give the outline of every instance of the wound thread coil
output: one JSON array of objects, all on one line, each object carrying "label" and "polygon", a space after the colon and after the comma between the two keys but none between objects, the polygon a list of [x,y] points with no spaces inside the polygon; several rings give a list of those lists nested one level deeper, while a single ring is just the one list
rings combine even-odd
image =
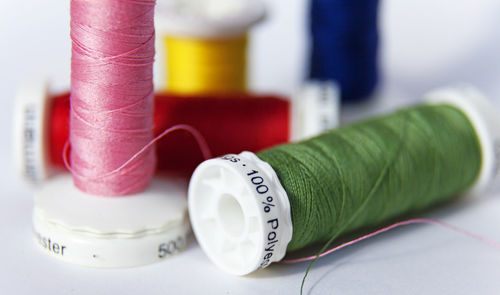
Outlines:
[{"label": "wound thread coil", "polygon": [[[291,104],[285,99],[273,96],[252,96],[244,94],[226,97],[202,96],[182,96],[167,94],[158,94],[155,99],[154,128],[154,134],[158,135],[169,127],[180,124],[187,124],[197,129],[206,140],[212,153],[217,156],[245,149],[256,151],[278,144],[287,142],[290,138]],[[195,167],[204,160],[197,144],[192,135],[186,132],[174,132],[156,143],[157,164],[157,172],[187,176],[191,174]],[[50,148],[52,165],[62,168],[64,164],[62,155],[67,136],[69,103],[67,94],[52,99],[50,122]],[[231,138],[231,142],[227,143],[227,138]]]},{"label": "wound thread coil", "polygon": [[[268,236],[279,237],[274,248],[292,251],[320,242],[326,243],[325,248],[340,235],[367,227],[374,226],[452,199],[461,193],[481,189],[494,177],[496,170],[489,164],[498,161],[488,156],[488,151],[500,137],[498,118],[491,108],[484,108],[484,98],[474,90],[461,88],[439,90],[427,96],[432,104],[413,107],[388,115],[341,128],[298,143],[281,145],[255,154],[246,152],[206,161],[197,168],[191,179],[188,204],[194,232],[201,246],[212,261],[226,271],[240,275],[246,274],[280,260],[284,253],[271,251]],[[241,214],[231,218],[245,224],[253,224],[252,231],[238,232],[231,235],[244,235],[244,243],[230,251],[220,248],[211,239],[216,236],[218,241],[230,238],[223,225],[215,226],[223,212],[211,210],[222,193],[225,197],[232,196],[239,205]],[[286,192],[285,200],[278,198],[282,189]],[[211,236],[207,236],[207,224],[211,224]],[[246,260],[237,260],[244,252]],[[260,177],[257,181],[250,176]],[[277,179],[271,177],[275,172]]]},{"label": "wound thread coil", "polygon": [[116,196],[136,193],[144,189],[152,178],[155,166],[155,154],[153,150],[148,150],[135,159],[132,164],[119,171],[114,171],[153,139],[153,73],[155,29],[154,24],[155,0],[127,1],[71,0],[71,37],[72,41],[71,74],[71,126],[70,133],[72,173],[75,185],[81,190],[95,195]]},{"label": "wound thread coil", "polygon": [[284,145],[258,153],[259,158],[271,165],[278,175],[291,203],[294,232],[288,247],[289,252],[365,227],[373,227],[383,222],[445,202],[470,187],[477,179],[481,165],[481,148],[474,128],[460,110],[446,105],[418,106],[380,118],[355,124],[294,145]]},{"label": "wound thread coil", "polygon": [[265,16],[265,7],[261,1],[253,0],[239,0],[235,1],[217,0],[198,1],[194,0],[183,1],[175,0],[165,0],[158,4],[157,24],[160,40],[166,52],[166,57],[161,55],[165,67],[166,79],[166,89],[170,92],[182,94],[220,94],[246,91],[247,86],[247,54],[248,32],[251,27],[262,20]]},{"label": "wound thread coil", "polygon": [[165,46],[168,53],[166,61],[167,77],[166,85],[169,92],[184,94],[193,94],[210,93],[215,94],[241,92],[245,91],[247,87],[247,36],[239,36],[237,37],[214,39],[197,39],[191,38],[169,37],[165,37]]},{"label": "wound thread coil", "polygon": [[[177,95],[169,93],[159,93],[155,95],[154,136],[175,125],[186,124],[195,127],[206,140],[211,150],[216,156],[245,150],[256,151],[284,142],[306,138],[338,125],[338,113],[339,95],[335,85],[330,83],[306,83],[296,95],[290,99],[269,95],[234,94],[221,96],[203,95]],[[28,83],[22,86],[18,94],[15,123],[16,127],[14,142],[18,151],[16,167],[20,176],[31,183],[38,183],[48,178],[58,171],[64,169],[63,152],[69,133],[69,93],[53,94],[37,83]],[[156,143],[157,165],[157,172],[185,176],[189,176],[197,165],[203,161],[203,157],[194,138],[190,134],[181,131],[172,133]],[[32,111],[39,115],[31,116]],[[17,148],[17,146],[26,146],[26,148]],[[227,142],[229,136],[232,140]],[[26,173],[29,168],[30,174]]]},{"label": "wound thread coil", "polygon": [[342,95],[343,103],[356,102],[368,99],[375,89],[378,81],[378,45],[379,41],[378,18],[379,0],[312,0],[310,5],[309,18],[311,38],[311,45],[309,79],[316,80],[334,80],[339,84]]}]

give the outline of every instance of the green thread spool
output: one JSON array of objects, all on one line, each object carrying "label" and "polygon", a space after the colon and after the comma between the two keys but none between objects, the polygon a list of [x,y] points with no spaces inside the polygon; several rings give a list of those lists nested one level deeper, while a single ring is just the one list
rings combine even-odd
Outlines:
[{"label": "green thread spool", "polygon": [[292,211],[293,236],[286,250],[291,251],[364,227],[373,226],[407,213],[419,211],[432,205],[446,201],[471,185],[479,174],[481,159],[480,146],[474,130],[467,118],[459,109],[446,105],[419,106],[403,110],[390,115],[329,132],[304,142],[279,146],[256,154],[260,159],[270,164],[277,173],[281,183],[286,190]]},{"label": "green thread spool", "polygon": [[334,239],[343,234],[403,216],[449,200],[467,190],[484,188],[496,172],[494,147],[495,139],[500,139],[500,128],[495,115],[482,97],[472,89],[444,89],[431,93],[427,98],[432,104],[413,107],[389,115],[348,126],[299,143],[282,145],[254,154],[247,152],[206,161],[199,166],[191,179],[188,202],[192,226],[200,245],[211,260],[224,270],[237,275],[243,275],[282,259],[286,252],[296,250],[316,243]]}]

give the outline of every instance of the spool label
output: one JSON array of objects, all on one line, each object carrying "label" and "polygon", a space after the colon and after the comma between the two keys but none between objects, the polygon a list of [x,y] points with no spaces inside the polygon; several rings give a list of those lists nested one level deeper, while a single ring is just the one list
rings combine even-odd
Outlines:
[{"label": "spool label", "polygon": [[264,268],[273,262],[281,260],[283,258],[289,239],[285,238],[287,232],[286,227],[282,228],[283,224],[287,224],[284,219],[287,219],[283,213],[285,208],[280,191],[277,186],[271,173],[267,170],[272,169],[268,164],[264,165],[258,162],[263,162],[252,154],[252,158],[248,158],[249,154],[243,153],[239,156],[233,155],[224,155],[221,159],[228,161],[235,165],[246,177],[246,181],[249,187],[252,191],[252,195],[256,198],[258,209],[264,226],[263,239],[261,255],[259,259],[258,268]]},{"label": "spool label", "polygon": [[41,247],[47,250],[52,254],[63,256],[67,247],[62,243],[54,240],[49,237],[42,236],[40,233],[36,232],[36,236],[39,243]]},{"label": "spool label", "polygon": [[23,125],[22,130],[23,144],[22,148],[23,158],[24,159],[23,164],[24,176],[25,176],[32,181],[36,181],[38,177],[38,172],[36,160],[37,158],[37,149],[35,145],[37,141],[38,134],[36,129],[37,115],[36,107],[32,105],[27,105],[23,112]]},{"label": "spool label", "polygon": [[337,85],[331,81],[324,81],[322,82],[317,81],[305,83],[298,95],[294,100],[293,110],[294,116],[294,131],[293,140],[301,140],[315,136],[339,125],[339,108],[340,94]]},{"label": "spool label", "polygon": [[279,218],[273,216],[277,215],[273,212],[277,205],[274,197],[261,173],[257,170],[253,169],[246,174],[250,183],[252,184],[260,199],[260,208],[264,216],[271,216],[266,221],[266,235],[267,240],[265,241],[264,254],[258,268],[264,268],[272,262],[271,259],[274,253],[276,244],[279,242],[277,233],[279,228]]},{"label": "spool label", "polygon": [[177,253],[183,249],[185,247],[186,243],[184,237],[178,235],[177,239],[169,241],[170,242],[163,243],[158,246],[158,258],[162,259],[168,257]]}]

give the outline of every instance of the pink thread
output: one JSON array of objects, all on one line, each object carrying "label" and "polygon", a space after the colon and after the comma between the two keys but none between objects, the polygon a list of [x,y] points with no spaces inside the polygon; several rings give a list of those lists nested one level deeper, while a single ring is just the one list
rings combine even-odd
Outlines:
[{"label": "pink thread", "polygon": [[497,243],[479,235],[470,232],[466,230],[449,224],[441,221],[431,219],[419,218],[415,218],[417,219],[412,219],[395,223],[391,225],[348,242],[342,244],[324,252],[320,254],[296,259],[289,259],[280,261],[280,263],[289,264],[302,262],[314,260],[320,258],[349,246],[360,242],[364,240],[375,236],[395,228],[406,225],[413,224],[430,224],[439,225],[457,232],[475,239],[487,244],[495,248],[500,249],[500,244]]},{"label": "pink thread", "polygon": [[153,94],[154,28],[154,0],[71,0],[71,23],[72,55],[70,137],[71,147],[71,163],[74,183],[82,191],[97,195],[115,196],[135,193],[144,189],[148,184],[154,172],[155,164],[155,153],[150,147],[137,155],[138,151],[153,140]]},{"label": "pink thread", "polygon": [[[143,147],[118,168],[104,175],[101,175],[101,177],[107,177],[113,174],[119,173],[123,170],[129,165],[138,157],[153,147],[155,143],[164,137],[168,134],[174,131],[182,130],[186,131],[192,135],[196,141],[205,160],[212,158],[212,154],[208,145],[205,139],[198,130],[189,125],[183,124],[178,124],[180,125],[175,125],[165,130],[160,134]],[[63,160],[66,167],[71,173],[75,173],[74,172],[68,160],[68,155],[70,147],[70,142],[66,140],[63,150]]]}]

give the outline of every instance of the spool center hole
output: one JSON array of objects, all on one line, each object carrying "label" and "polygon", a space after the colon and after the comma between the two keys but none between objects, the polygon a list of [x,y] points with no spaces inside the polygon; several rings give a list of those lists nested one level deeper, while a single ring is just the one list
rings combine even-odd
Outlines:
[{"label": "spool center hole", "polygon": [[234,196],[229,194],[225,194],[220,197],[218,205],[218,214],[220,218],[220,221],[225,232],[229,235],[236,238],[242,235],[245,227],[245,217],[242,209],[239,203]]}]

